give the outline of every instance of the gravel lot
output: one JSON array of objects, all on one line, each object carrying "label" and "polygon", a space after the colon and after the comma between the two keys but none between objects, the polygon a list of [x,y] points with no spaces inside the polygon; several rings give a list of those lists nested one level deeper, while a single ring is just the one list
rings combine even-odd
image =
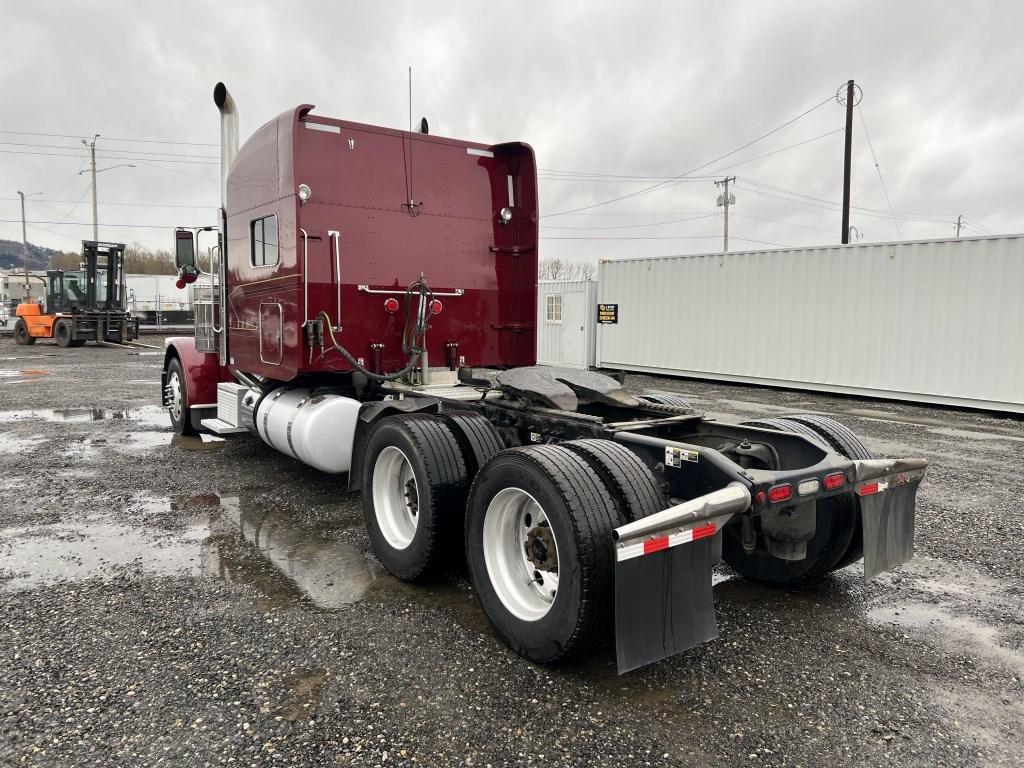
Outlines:
[{"label": "gravel lot", "polygon": [[713,415],[739,419],[801,411],[835,413],[881,455],[924,455],[934,462],[919,495],[917,559],[865,586],[858,564],[809,592],[788,593],[755,586],[723,571],[715,589],[721,638],[698,649],[624,677],[617,677],[611,652],[568,666],[540,669],[515,656],[492,634],[463,575],[413,588],[384,575],[369,550],[358,499],[338,481],[297,464],[248,436],[223,442],[173,438],[158,404],[160,352],[104,348],[15,347],[9,336],[0,342],[0,765],[354,765],[1019,766],[1024,760],[1024,565],[1021,561],[1024,423],[995,416],[891,403],[636,376],[629,386],[676,390]]}]

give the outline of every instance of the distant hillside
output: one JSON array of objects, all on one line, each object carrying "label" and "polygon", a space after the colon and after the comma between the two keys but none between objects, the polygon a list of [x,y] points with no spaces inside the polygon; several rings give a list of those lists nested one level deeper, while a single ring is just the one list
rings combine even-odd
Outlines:
[{"label": "distant hillside", "polygon": [[[21,242],[0,239],[0,270],[20,269],[24,267],[23,255]],[[46,269],[51,258],[58,256],[61,252],[56,250],[28,243],[29,261],[29,267],[33,270],[39,270]]]},{"label": "distant hillside", "polygon": [[[177,273],[172,253],[166,250],[150,250],[136,243],[127,246],[124,253],[126,270],[130,274],[155,274],[172,275]],[[30,270],[44,270],[48,268],[68,270],[78,269],[82,258],[79,251],[60,251],[28,243]],[[24,268],[21,242],[0,239],[0,271],[19,270]]]}]

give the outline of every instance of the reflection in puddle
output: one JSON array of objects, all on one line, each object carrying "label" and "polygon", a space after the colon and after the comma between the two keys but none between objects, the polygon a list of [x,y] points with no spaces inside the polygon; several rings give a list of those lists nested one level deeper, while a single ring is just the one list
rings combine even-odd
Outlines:
[{"label": "reflection in puddle", "polygon": [[169,427],[170,423],[166,409],[158,404],[128,409],[84,408],[61,409],[21,410],[0,411],[0,423],[4,423],[30,419],[40,419],[52,422],[90,422],[111,420],[116,421],[128,421],[142,425]]},{"label": "reflection in puddle", "polygon": [[360,599],[376,579],[384,575],[380,566],[370,561],[360,548],[328,535],[314,526],[297,524],[286,511],[245,509],[238,497],[221,497],[220,513],[223,520],[233,526],[236,534],[274,567],[281,576],[319,608],[336,609]]},{"label": "reflection in puddle", "polygon": [[32,450],[44,441],[42,437],[20,437],[4,434],[0,434],[0,454],[16,454]]}]

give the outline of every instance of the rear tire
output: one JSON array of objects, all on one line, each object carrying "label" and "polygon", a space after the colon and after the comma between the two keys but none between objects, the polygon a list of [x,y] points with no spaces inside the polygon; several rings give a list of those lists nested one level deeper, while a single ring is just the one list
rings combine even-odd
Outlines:
[{"label": "rear tire", "polygon": [[22,346],[32,345],[36,342],[36,338],[31,335],[26,323],[23,319],[19,318],[15,323],[13,331],[16,344]]},{"label": "rear tire", "polygon": [[624,522],[611,493],[583,456],[557,444],[508,449],[493,457],[478,474],[471,491],[467,509],[466,550],[470,576],[487,617],[504,641],[519,654],[539,664],[577,655],[611,637],[612,626],[614,558],[610,532]]},{"label": "rear tire", "polygon": [[367,442],[361,487],[365,522],[375,554],[388,571],[403,581],[419,580],[461,561],[462,529],[469,486],[466,463],[460,446],[451,428],[441,419],[433,415],[411,414],[382,418],[374,427]]},{"label": "rear tire", "polygon": [[628,523],[666,509],[667,504],[660,485],[646,464],[632,451],[620,444],[610,440],[594,439],[583,439],[560,443],[566,448],[580,455],[598,475],[612,494],[620,515]]},{"label": "rear tire", "polygon": [[[797,414],[786,418],[806,425],[827,441],[831,448],[850,460],[865,460],[876,458],[852,431],[832,418],[813,414]],[[832,570],[842,569],[860,560],[863,556],[863,533],[861,516],[857,511],[852,499],[845,499],[845,503],[851,506],[856,525],[852,541],[846,552]]]},{"label": "rear tire", "polygon": [[191,412],[188,399],[187,388],[181,364],[177,357],[172,357],[168,365],[165,392],[169,416],[171,421],[172,427],[177,434],[184,436],[197,435],[197,430],[192,426],[191,417]]},{"label": "rear tire", "polygon": [[55,323],[53,329],[53,336],[59,347],[66,348],[73,345],[71,324],[66,319],[58,319]]},{"label": "rear tire", "polygon": [[[749,554],[743,549],[741,521],[728,524],[723,531],[723,560],[745,578],[777,586],[796,588],[806,587],[822,580],[828,573],[836,568],[849,549],[858,526],[859,517],[849,502],[842,496],[817,501],[815,512],[815,534],[807,543],[806,557],[801,560],[789,561],[774,557],[761,548]],[[744,423],[746,425],[800,434],[824,448],[831,450],[827,442],[816,432],[803,423],[786,418],[774,418]]]}]

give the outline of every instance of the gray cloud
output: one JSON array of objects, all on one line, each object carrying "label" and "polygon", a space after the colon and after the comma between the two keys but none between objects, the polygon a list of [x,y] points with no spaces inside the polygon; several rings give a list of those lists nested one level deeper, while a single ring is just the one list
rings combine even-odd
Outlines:
[{"label": "gray cloud", "polygon": [[[243,137],[269,118],[301,102],[316,102],[319,114],[400,127],[407,123],[406,66],[414,66],[414,112],[430,117],[432,132],[489,142],[522,139],[534,145],[541,168],[669,177],[733,149],[830,96],[850,76],[865,90],[862,109],[895,209],[932,221],[900,221],[903,237],[945,237],[958,213],[1002,233],[1022,229],[1015,201],[1024,152],[1022,96],[1012,83],[1024,56],[1015,38],[1024,24],[1024,8],[1014,3],[939,4],[926,2],[616,3],[387,3],[158,3],[114,1],[103,3],[9,3],[0,32],[0,130],[216,143],[218,125],[209,94],[218,79],[228,82],[241,108]],[[710,169],[737,175],[733,248],[748,247],[740,238],[783,244],[834,243],[839,236],[840,212],[825,202],[841,199],[842,135],[836,134],[760,160],[741,162],[842,126],[843,109],[833,101],[785,130]],[[602,239],[545,239],[544,254],[591,259],[715,250],[722,225],[713,203],[718,191],[709,180],[683,183],[584,213],[544,218],[544,236]],[[101,237],[167,246],[173,225],[212,223],[218,198],[217,166],[137,155],[137,169],[115,169],[99,176],[100,223],[154,226],[101,229]],[[46,193],[29,204],[30,220],[90,222],[88,178],[76,175],[86,157],[78,140],[3,134],[0,141],[60,145],[70,157],[39,157],[11,151],[63,152],[2,144],[0,155],[0,219],[18,219],[17,189]],[[543,180],[542,209],[549,214],[598,202],[650,184]],[[884,212],[886,203],[859,120],[855,122],[853,204]],[[99,139],[103,157],[128,157],[124,150],[214,156],[210,146],[129,144]],[[92,231],[87,226],[30,225],[30,240],[69,249]],[[895,239],[895,225],[883,215],[859,210],[852,220],[868,241]],[[672,225],[636,227],[689,214],[717,215]],[[20,223],[0,223],[0,237],[20,239]],[[758,184],[794,191],[813,199],[802,199]]]}]

